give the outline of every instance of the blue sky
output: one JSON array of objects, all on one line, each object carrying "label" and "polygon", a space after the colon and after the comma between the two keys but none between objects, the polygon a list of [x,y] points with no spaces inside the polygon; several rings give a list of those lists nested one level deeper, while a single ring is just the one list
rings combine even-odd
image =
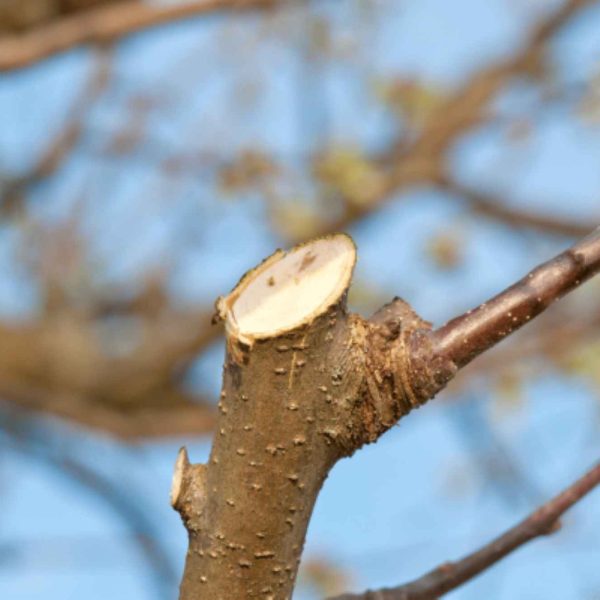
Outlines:
[{"label": "blue sky", "polygon": [[[459,85],[473,70],[511,53],[523,42],[528,26],[553,3],[533,0],[422,0],[418,2],[382,0],[372,22],[360,16],[358,2],[323,4],[339,39],[364,45],[363,61],[318,66],[324,78],[311,92],[322,94],[324,115],[312,122],[297,94],[298,51],[305,31],[297,11],[291,10],[264,31],[259,17],[210,17],[138,35],[118,46],[114,75],[119,84],[94,110],[80,156],[69,162],[54,181],[37,189],[30,209],[43,220],[58,220],[71,211],[80,188],[88,193],[82,220],[94,257],[107,280],[128,284],[140,270],[172,256],[169,285],[180,302],[204,303],[229,290],[241,274],[281,243],[270,229],[260,200],[218,201],[215,181],[199,172],[173,192],[141,160],[124,168],[117,160],[98,158],[94,134],[119,125],[128,90],[151,90],[165,106],[151,115],[153,139],[146,150],[151,154],[188,146],[226,156],[253,143],[290,159],[323,138],[319,123],[326,122],[328,139],[378,148],[389,138],[390,116],[377,105],[357,75],[368,70],[370,78],[402,73],[448,89]],[[596,461],[600,451],[597,391],[584,380],[556,375],[526,381],[522,405],[498,417],[493,394],[482,381],[453,402],[448,394],[406,418],[378,442],[337,465],[326,482],[309,529],[305,557],[324,555],[351,572],[356,589],[399,583],[477,546],[508,526]],[[156,591],[129,533],[102,501],[86,493],[34,457],[3,441],[0,465],[0,597],[13,600],[125,598],[135,600],[176,598],[174,589]],[[500,225],[473,219],[461,204],[429,189],[416,189],[394,200],[350,230],[359,247],[358,279],[409,300],[424,317],[438,323],[494,294],[539,262],[564,248],[567,240],[515,233]],[[492,189],[514,204],[598,223],[600,219],[600,129],[576,119],[568,99],[543,106],[534,88],[517,82],[498,99],[497,112],[509,118],[534,115],[536,131],[524,141],[509,144],[501,127],[487,126],[463,139],[451,152],[451,165],[462,181]],[[597,540],[600,533],[600,498],[595,493],[566,516],[562,533],[523,549],[469,585],[447,596],[453,600],[600,599]],[[24,71],[0,76],[0,169],[13,174],[25,171],[63,120],[89,68],[89,52],[78,50]],[[57,423],[51,433],[118,484],[127,481],[130,494],[140,499],[170,555],[173,570],[180,571],[186,546],[184,529],[167,503],[172,467],[178,447],[185,441],[195,462],[207,458],[207,440],[172,440],[125,449],[114,441],[66,431]],[[600,66],[600,3],[565,28],[552,47],[558,85],[581,86]],[[476,449],[465,440],[461,410],[468,410],[485,450],[487,426],[501,440],[530,483],[528,490],[499,491],[499,486],[482,478]],[[15,235],[4,226],[0,230],[0,312],[12,317],[36,310],[36,290],[15,265]],[[464,240],[464,263],[448,274],[426,259],[425,246],[431,234],[458,231]],[[194,366],[193,383],[213,392],[219,387],[222,348],[218,345]],[[240,83],[261,80],[256,102],[240,109]]]}]

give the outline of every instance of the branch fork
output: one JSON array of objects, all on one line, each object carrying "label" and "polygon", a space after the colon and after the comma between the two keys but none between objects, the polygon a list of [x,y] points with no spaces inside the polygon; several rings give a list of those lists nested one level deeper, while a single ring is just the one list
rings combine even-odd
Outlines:
[{"label": "branch fork", "polygon": [[417,315],[407,303],[397,297],[367,320],[346,310],[346,298],[356,260],[356,249],[350,237],[341,234],[320,238],[298,246],[288,252],[278,251],[243,277],[231,293],[217,302],[218,318],[225,321],[227,340],[223,381],[214,441],[208,465],[190,465],[185,450],[180,451],[173,480],[172,505],[180,512],[190,535],[180,600],[251,598],[282,600],[291,598],[307,528],[317,496],[332,466],[367,443],[373,442],[411,410],[420,406],[440,391],[462,366],[530,320],[552,302],[600,270],[600,229],[488,302],[436,330]]},{"label": "branch fork", "polygon": [[[218,317],[225,321],[227,339],[223,386],[211,455],[207,466],[190,465],[184,450],[179,453],[173,483],[172,504],[181,514],[191,538],[181,593],[182,600],[196,598],[200,587],[207,598],[290,598],[308,524],[321,485],[336,461],[377,438],[409,410],[422,404],[450,378],[454,371],[453,364],[434,360],[428,339],[431,326],[417,317],[407,304],[397,298],[368,321],[346,311],[346,297],[356,259],[356,247],[347,235],[333,235],[315,240],[286,252],[278,251],[243,277],[231,293],[217,302]],[[432,373],[431,363],[440,367]]]}]

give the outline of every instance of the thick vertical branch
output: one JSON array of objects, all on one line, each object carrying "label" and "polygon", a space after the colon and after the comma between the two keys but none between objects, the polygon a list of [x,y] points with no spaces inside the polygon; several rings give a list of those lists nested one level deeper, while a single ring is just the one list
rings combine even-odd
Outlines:
[{"label": "thick vertical branch", "polygon": [[[343,454],[336,438],[342,436],[350,407],[339,409],[333,399],[334,390],[354,396],[353,358],[345,297],[355,259],[354,244],[345,236],[318,240],[286,254],[280,251],[242,279],[233,292],[219,302],[219,314],[227,323],[227,350],[216,432],[203,486],[193,483],[199,475],[192,473],[184,455],[178,459],[172,499],[188,528],[190,540],[180,599],[290,598],[307,527],[316,497],[331,466]],[[207,493],[182,503],[181,497],[194,488],[204,487]],[[336,380],[335,373],[344,373],[344,380]]]},{"label": "thick vertical branch", "polygon": [[561,254],[536,268],[519,281],[487,302],[450,321],[432,334],[436,353],[454,362],[458,368],[462,368],[477,356],[496,344],[542,312],[551,304],[600,271],[600,228]]},{"label": "thick vertical branch", "polygon": [[[230,295],[218,302],[218,314],[226,322],[227,344],[223,383],[212,451],[207,466],[190,465],[183,451],[177,461],[171,502],[180,513],[191,537],[181,591],[181,600],[248,598],[290,599],[308,524],[321,485],[335,461],[377,438],[407,412],[430,397],[449,376],[444,365],[431,356],[427,335],[430,328],[403,302],[397,299],[368,321],[346,312],[346,295],[355,261],[355,246],[347,236],[339,235],[315,240],[285,253],[279,251],[244,277]],[[406,359],[413,348],[415,358]]]}]

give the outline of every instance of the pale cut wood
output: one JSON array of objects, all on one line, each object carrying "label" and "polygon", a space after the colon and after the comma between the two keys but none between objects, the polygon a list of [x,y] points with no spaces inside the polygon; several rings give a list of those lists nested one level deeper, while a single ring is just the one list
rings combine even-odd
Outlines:
[{"label": "pale cut wood", "polygon": [[225,320],[229,334],[249,343],[256,339],[270,338],[311,322],[338,301],[349,285],[356,259],[356,249],[352,240],[347,235],[339,234],[317,239],[294,248],[288,252],[278,251],[256,268],[249,272],[229,295],[219,301],[218,306],[221,317]]}]

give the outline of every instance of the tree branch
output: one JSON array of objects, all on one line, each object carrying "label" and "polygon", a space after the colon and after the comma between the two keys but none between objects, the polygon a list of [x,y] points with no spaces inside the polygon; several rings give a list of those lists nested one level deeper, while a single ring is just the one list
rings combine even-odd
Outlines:
[{"label": "tree branch", "polygon": [[[85,129],[85,118],[88,114],[93,104],[105,91],[110,80],[112,61],[112,53],[110,48],[102,47],[95,52],[94,61],[91,74],[80,95],[70,108],[68,120],[44,150],[38,161],[28,172],[23,175],[9,179],[0,186],[0,216],[12,213],[16,207],[21,205],[27,189],[39,183],[54,174],[71,154],[80,141]],[[2,42],[0,38],[0,63],[2,60]]]},{"label": "tree branch", "polygon": [[194,358],[220,335],[220,329],[209,324],[212,312],[163,310],[157,315],[145,315],[146,305],[142,304],[125,313],[127,317],[143,319],[142,336],[129,352],[119,355],[110,352],[97,334],[99,319],[79,315],[70,307],[65,311],[31,322],[14,325],[0,323],[0,396],[3,400],[28,409],[53,415],[124,438],[147,437],[208,432],[212,426],[214,417],[211,404],[199,397],[186,392],[182,384],[183,374]]},{"label": "tree branch", "polygon": [[587,235],[593,228],[589,223],[550,216],[505,205],[499,200],[487,194],[446,179],[441,185],[443,190],[464,200],[470,209],[477,214],[512,227],[532,229],[547,233],[577,238]]},{"label": "tree branch", "polygon": [[21,34],[7,35],[0,38],[0,72],[22,68],[53,55],[85,44],[110,42],[142,30],[206,13],[228,10],[237,10],[266,8],[273,5],[274,0],[199,0],[162,6],[137,0],[132,0],[79,12],[56,20]]},{"label": "tree branch", "polygon": [[445,563],[415,580],[395,588],[370,591],[360,594],[345,594],[330,600],[433,600],[465,583],[493,565],[529,541],[556,531],[559,524],[558,520],[562,514],[600,484],[600,462],[578,480],[509,530],[478,550],[455,562]]},{"label": "tree branch", "polygon": [[434,397],[467,362],[543,310],[547,305],[600,270],[600,229],[545,265],[489,303],[435,331],[398,297],[367,320],[347,312],[346,300],[357,252],[350,238],[341,234],[314,239],[285,252],[279,250],[245,275],[231,293],[217,302],[218,316],[225,321],[226,349],[223,383],[211,455],[206,465],[191,465],[183,451],[177,459],[171,503],[179,511],[189,534],[189,548],[181,589],[181,600],[218,596],[225,588],[233,598],[271,594],[274,599],[291,596],[307,527],[320,488],[333,464],[366,444],[375,441],[405,415]]},{"label": "tree branch", "polygon": [[597,228],[593,233],[556,257],[532,270],[529,274],[487,302],[450,321],[432,334],[432,340],[436,353],[451,361],[460,369],[480,354],[496,344],[542,312],[551,304],[600,271],[600,228]]},{"label": "tree branch", "polygon": [[[342,215],[325,223],[315,233],[320,235],[343,230],[353,223],[394,198],[397,193],[415,185],[446,182],[445,154],[460,136],[487,119],[487,106],[505,83],[513,77],[530,75],[538,70],[543,50],[548,41],[580,10],[592,4],[597,0],[567,0],[562,7],[534,28],[522,50],[515,56],[502,63],[493,65],[476,74],[461,88],[444,102],[433,112],[417,138],[409,143],[395,143],[377,159],[373,160],[371,167],[377,175],[377,185],[373,185],[371,190],[361,191],[361,203],[353,202],[343,190],[337,190],[346,205]],[[499,218],[501,214],[487,210],[487,215]],[[533,225],[534,220],[541,226],[540,219],[530,219],[528,224]]]},{"label": "tree branch", "polygon": [[[519,366],[526,366],[527,371],[539,372],[540,370],[557,368],[568,371],[569,357],[576,353],[578,347],[587,346],[597,340],[600,330],[600,313],[587,314],[579,310],[576,316],[572,310],[558,310],[554,308],[543,316],[536,318],[535,322],[527,328],[527,335],[511,336],[511,343],[504,344],[492,353],[485,353],[463,370],[460,380],[451,383],[455,394],[471,378],[484,376],[487,380],[500,377],[514,371]],[[542,357],[542,361],[534,361],[533,357]],[[568,308],[563,304],[563,308]]]},{"label": "tree branch", "polygon": [[197,397],[183,401],[179,399],[174,402],[168,402],[176,394],[182,394],[178,389],[163,390],[161,394],[162,403],[155,406],[135,405],[123,408],[114,405],[102,398],[98,398],[30,385],[8,384],[0,380],[1,404],[11,404],[30,414],[53,416],[72,424],[127,441],[170,436],[199,435],[212,432],[214,424],[214,406],[207,398]]}]

